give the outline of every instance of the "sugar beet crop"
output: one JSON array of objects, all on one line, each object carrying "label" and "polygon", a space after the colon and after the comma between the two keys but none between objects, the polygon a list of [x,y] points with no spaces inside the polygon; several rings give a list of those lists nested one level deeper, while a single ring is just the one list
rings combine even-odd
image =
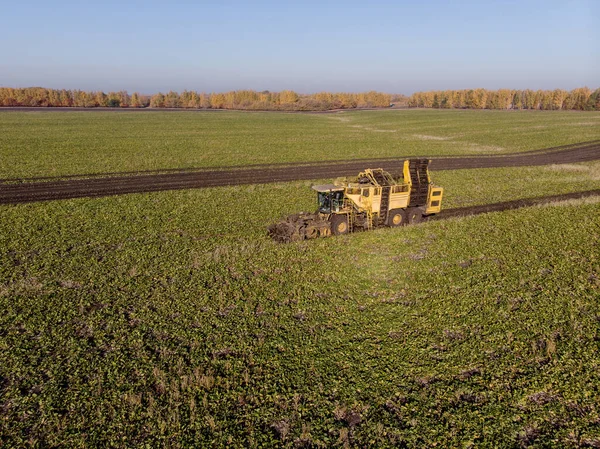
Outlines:
[{"label": "sugar beet crop", "polygon": [[[145,194],[0,207],[0,307],[0,441],[9,446],[280,446],[353,447],[444,446],[581,446],[599,443],[598,353],[600,278],[600,204],[593,200],[436,222],[289,245],[277,245],[264,236],[265,225],[287,213],[314,208],[309,182]],[[566,167],[475,170],[464,174],[446,172],[436,181],[448,188],[448,206],[478,204],[554,190],[567,191],[598,184],[596,163]],[[505,179],[526,179],[536,174],[541,178],[526,189],[506,186]]]},{"label": "sugar beet crop", "polygon": [[[264,447],[497,447],[592,447],[600,445],[599,375],[600,205],[596,198],[285,245],[276,244],[265,237],[266,226],[285,215],[315,207],[309,181],[0,206],[0,444],[9,447],[182,447],[199,446]],[[3,178],[76,175],[128,171],[306,161],[406,155],[407,148],[420,155],[481,154],[517,152],[598,139],[598,114],[409,111],[385,111],[317,116],[225,113],[135,113],[0,113],[0,171]],[[445,207],[454,208],[600,188],[599,162],[548,166],[432,172],[435,182],[445,187]]]}]

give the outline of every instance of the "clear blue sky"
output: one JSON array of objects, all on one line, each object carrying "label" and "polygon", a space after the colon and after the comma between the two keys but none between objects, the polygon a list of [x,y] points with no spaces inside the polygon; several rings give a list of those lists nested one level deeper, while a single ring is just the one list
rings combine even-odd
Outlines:
[{"label": "clear blue sky", "polygon": [[223,91],[236,89],[277,90],[289,88],[299,92],[376,90],[409,94],[418,90],[474,88],[572,88],[586,85],[591,88],[600,87],[600,0],[560,1],[398,1],[219,1],[63,1],[0,0],[0,86],[20,87],[35,86],[92,90],[125,90],[146,93],[173,90]]}]

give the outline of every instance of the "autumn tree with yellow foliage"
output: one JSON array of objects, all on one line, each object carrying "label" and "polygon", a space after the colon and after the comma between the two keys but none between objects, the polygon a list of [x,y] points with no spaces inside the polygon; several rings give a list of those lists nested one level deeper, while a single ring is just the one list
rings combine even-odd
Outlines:
[{"label": "autumn tree with yellow foliage", "polygon": [[[135,92],[131,96],[125,91],[104,93],[100,91],[92,92],[77,90],[59,90],[34,87],[30,88],[0,88],[0,106],[5,107],[25,106],[30,107],[79,107],[90,108],[99,107],[140,108],[146,107],[157,108],[215,109],[314,111],[321,110],[367,108],[385,108],[390,106],[392,95],[374,91],[360,93],[326,92],[305,95],[299,94],[291,90],[284,90],[280,92],[241,90],[219,93],[207,93],[186,90],[181,93],[171,91],[165,94],[160,92],[148,97]],[[569,92],[561,89],[549,90],[512,90],[508,89],[488,90],[480,88],[474,89],[415,92],[409,98],[394,96],[403,98],[402,102],[410,107],[448,109],[492,109],[503,110],[510,109],[549,110],[600,110],[600,88],[593,91],[586,87],[573,89]]]},{"label": "autumn tree with yellow foliage", "polygon": [[596,89],[593,93],[588,87],[574,89],[569,92],[561,89],[549,90],[512,90],[508,89],[490,90],[480,89],[435,91],[415,92],[408,100],[408,107],[427,108],[496,109],[519,109],[542,110],[600,110],[600,89]]},{"label": "autumn tree with yellow foliage", "polygon": [[267,110],[318,110],[389,107],[391,95],[373,91],[362,93],[340,93],[322,92],[314,94],[302,95],[290,90],[284,90],[279,92],[244,90],[208,94],[185,90],[181,94],[173,91],[166,93],[159,92],[148,98],[136,92],[130,96],[126,91],[112,92],[89,92],[78,90],[59,90],[39,88],[0,88],[0,106],[9,107],[21,106],[34,107],[82,107],[86,108],[101,107],[139,108],[143,107],[162,108]]}]

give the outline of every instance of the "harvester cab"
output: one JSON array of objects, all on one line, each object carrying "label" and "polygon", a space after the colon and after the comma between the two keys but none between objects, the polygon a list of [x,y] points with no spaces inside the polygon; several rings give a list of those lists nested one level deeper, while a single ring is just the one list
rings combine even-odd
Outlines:
[{"label": "harvester cab", "polygon": [[325,185],[316,185],[311,188],[317,192],[318,212],[322,214],[328,214],[340,212],[344,207],[344,194],[345,188],[343,187],[332,184],[327,184]]},{"label": "harvester cab", "polygon": [[268,233],[276,241],[287,242],[332,235],[338,235],[360,230],[368,230],[382,226],[394,227],[419,223],[423,218],[440,212],[443,189],[431,183],[428,170],[429,159],[412,159],[403,161],[402,174],[397,178],[381,168],[367,169],[354,178],[350,179],[338,180],[334,184],[316,185],[312,187],[317,193],[317,212],[310,214],[302,213],[289,216],[280,222],[269,226]]}]

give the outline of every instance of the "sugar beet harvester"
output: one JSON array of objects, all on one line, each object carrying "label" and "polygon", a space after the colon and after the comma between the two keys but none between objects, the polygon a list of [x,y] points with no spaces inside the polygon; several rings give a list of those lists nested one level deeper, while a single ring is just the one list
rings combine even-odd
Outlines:
[{"label": "sugar beet harvester", "polygon": [[395,227],[420,222],[422,218],[440,212],[443,188],[431,184],[428,169],[429,159],[412,159],[404,161],[402,174],[397,179],[382,169],[367,169],[355,178],[338,180],[333,184],[312,186],[317,193],[318,207],[316,213],[306,213],[294,214],[268,227],[268,233],[275,240],[281,242],[290,242],[327,236],[344,234],[359,230],[368,230],[382,226]]}]

